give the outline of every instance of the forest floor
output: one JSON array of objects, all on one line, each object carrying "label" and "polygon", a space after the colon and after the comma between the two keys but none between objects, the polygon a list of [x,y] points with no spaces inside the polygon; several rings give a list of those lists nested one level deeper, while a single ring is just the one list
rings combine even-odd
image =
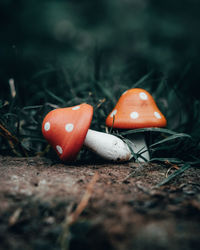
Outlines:
[{"label": "forest floor", "polygon": [[200,237],[200,168],[190,168],[167,184],[160,187],[155,186],[165,178],[168,170],[171,174],[175,169],[169,164],[145,164],[141,165],[131,162],[120,164],[83,164],[67,165],[59,163],[54,163],[47,159],[38,157],[28,158],[17,158],[0,156],[0,249],[7,250],[12,249],[35,250],[46,249],[50,250],[57,249],[84,250],[115,250],[146,250],[150,249],[157,250],[180,250],[199,249]]}]

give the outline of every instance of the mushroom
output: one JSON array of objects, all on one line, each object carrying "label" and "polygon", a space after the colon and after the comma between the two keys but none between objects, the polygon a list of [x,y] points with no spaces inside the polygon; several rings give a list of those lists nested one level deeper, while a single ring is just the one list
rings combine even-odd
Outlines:
[{"label": "mushroom", "polygon": [[75,159],[81,149],[82,145],[86,146],[97,154],[104,158],[104,159],[111,160],[127,161],[132,157],[131,152],[126,144],[119,138],[113,135],[100,132],[89,129],[91,122],[93,114],[93,107],[88,104],[84,103],[79,105],[71,107],[54,109],[47,114],[44,119],[42,125],[42,132],[44,137],[55,150],[62,161],[70,161]]},{"label": "mushroom", "polygon": [[[119,99],[116,105],[112,111],[108,116],[106,120],[106,125],[113,128],[127,130],[132,129],[154,127],[166,127],[166,119],[157,106],[153,98],[150,93],[143,89],[139,88],[133,88],[124,92]],[[149,161],[150,157],[148,149],[145,140],[145,135],[142,133],[134,133],[136,134],[131,134],[127,137],[131,142],[131,146],[134,152],[139,154],[138,159],[139,162]]]}]

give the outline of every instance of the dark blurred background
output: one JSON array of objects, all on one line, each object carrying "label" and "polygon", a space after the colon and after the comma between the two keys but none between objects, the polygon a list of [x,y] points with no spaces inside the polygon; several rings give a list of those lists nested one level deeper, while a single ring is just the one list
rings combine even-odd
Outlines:
[{"label": "dark blurred background", "polygon": [[[0,0],[0,99],[2,103],[11,99],[10,88],[8,82],[10,78],[14,79],[17,95],[15,105],[21,107],[33,105],[42,105],[48,101],[58,104],[60,98],[65,101],[65,105],[86,101],[91,102],[87,97],[95,93],[98,100],[107,97],[107,102],[103,107],[107,110],[103,114],[103,119],[112,110],[114,103],[125,89],[133,87],[138,80],[144,77],[143,85],[138,85],[154,93],[161,93],[161,100],[157,99],[161,108],[169,119],[168,123],[171,129],[177,128],[177,119],[173,119],[181,110],[187,114],[182,120],[181,125],[184,132],[193,132],[197,135],[199,131],[192,122],[198,117],[199,101],[198,87],[200,78],[200,59],[199,55],[200,45],[200,0],[170,0],[166,1],[154,0],[77,0],[70,1],[58,0]],[[169,96],[170,88],[174,90],[173,98]],[[173,101],[177,98],[181,101],[179,106]],[[107,105],[111,103],[111,107],[107,109]],[[100,89],[99,95],[95,92]],[[169,113],[169,107],[173,112]],[[111,100],[113,95],[115,100]]]},{"label": "dark blurred background", "polygon": [[120,67],[124,69],[133,82],[151,69],[167,74],[171,83],[179,81],[181,77],[180,88],[183,84],[185,89],[197,97],[196,87],[199,80],[199,62],[200,34],[199,30],[200,20],[199,16],[200,6],[200,1],[196,0],[161,1],[157,0],[75,0],[71,1],[57,0],[1,0],[0,5],[0,63],[1,97],[5,94],[2,90],[6,91],[8,79],[12,77],[16,82],[19,91],[26,90],[28,96],[34,93],[39,86],[32,87],[34,76],[43,70],[50,73],[62,67],[78,67],[84,57],[91,57],[96,46],[103,54],[102,62],[107,69]]}]

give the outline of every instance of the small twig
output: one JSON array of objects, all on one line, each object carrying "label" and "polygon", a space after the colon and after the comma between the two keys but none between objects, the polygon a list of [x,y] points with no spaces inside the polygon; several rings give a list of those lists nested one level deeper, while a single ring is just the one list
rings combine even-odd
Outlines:
[{"label": "small twig", "polygon": [[170,165],[170,166],[166,173],[165,177],[167,178],[172,168],[173,170],[173,168],[177,170],[178,170],[181,168],[179,167],[175,164],[172,163],[168,161],[165,161],[165,164]]},{"label": "small twig", "polygon": [[16,223],[19,218],[22,211],[22,208],[17,208],[19,209],[16,209],[14,213],[10,216],[9,221],[9,226],[13,226],[15,223],[16,225]]},{"label": "small twig", "polygon": [[1,135],[8,138],[9,139],[15,142],[18,142],[17,138],[10,133],[1,123],[0,125],[0,130],[2,130],[2,131]]},{"label": "small twig", "polygon": [[12,77],[11,79],[9,79],[8,83],[9,81],[10,90],[12,98],[15,98],[16,96],[16,90],[14,80]]},{"label": "small twig", "polygon": [[17,140],[17,138],[12,135],[4,126],[0,124],[0,136],[1,136],[7,139],[7,141],[11,149],[15,155],[20,156],[21,156],[16,150],[14,144],[14,143],[18,143]]},{"label": "small twig", "polygon": [[176,167],[172,166],[169,168],[168,169],[165,175],[166,179],[169,175],[170,172],[174,167],[177,171],[179,168],[175,168]]},{"label": "small twig", "polygon": [[70,211],[67,211],[65,220],[64,221],[63,225],[63,229],[62,233],[60,237],[61,247],[62,250],[68,249],[68,241],[69,229],[71,225],[75,223],[80,215],[87,206],[90,199],[91,198],[95,183],[96,183],[99,177],[97,171],[89,183],[83,196],[78,206],[77,207],[74,212],[72,212],[69,216],[68,213]]},{"label": "small twig", "polygon": [[17,151],[15,145],[18,145],[25,156],[28,157],[28,153],[26,151],[23,147],[18,139],[18,138],[11,134],[11,132],[7,129],[0,123],[0,136],[1,136],[7,139],[8,143],[12,150],[14,154],[18,155],[16,156],[20,156],[20,155]]},{"label": "small twig", "polygon": [[98,174],[97,171],[91,180],[87,187],[84,195],[83,196],[81,201],[74,212],[70,215],[67,218],[67,224],[69,225],[73,224],[77,220],[79,216],[86,207],[88,204],[90,198],[92,194],[93,190],[95,184],[98,179]]},{"label": "small twig", "polygon": [[101,106],[106,100],[105,98],[101,99],[100,98],[98,105],[97,103],[97,108],[100,108]]}]

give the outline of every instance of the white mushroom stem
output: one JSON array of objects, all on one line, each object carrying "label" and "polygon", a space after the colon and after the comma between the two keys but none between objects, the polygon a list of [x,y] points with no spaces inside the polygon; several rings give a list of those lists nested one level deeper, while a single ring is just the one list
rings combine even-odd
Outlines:
[{"label": "white mushroom stem", "polygon": [[113,135],[100,132],[89,129],[84,142],[84,145],[103,158],[108,160],[115,161],[127,161],[131,159],[132,155],[130,150],[126,143],[119,138]]},{"label": "white mushroom stem", "polygon": [[[130,146],[131,146],[134,153],[138,154],[138,161],[141,162],[145,162],[150,160],[150,157],[147,145],[145,139],[145,135],[142,133],[135,133],[127,136],[130,142]],[[140,157],[141,156],[143,157]]]}]

